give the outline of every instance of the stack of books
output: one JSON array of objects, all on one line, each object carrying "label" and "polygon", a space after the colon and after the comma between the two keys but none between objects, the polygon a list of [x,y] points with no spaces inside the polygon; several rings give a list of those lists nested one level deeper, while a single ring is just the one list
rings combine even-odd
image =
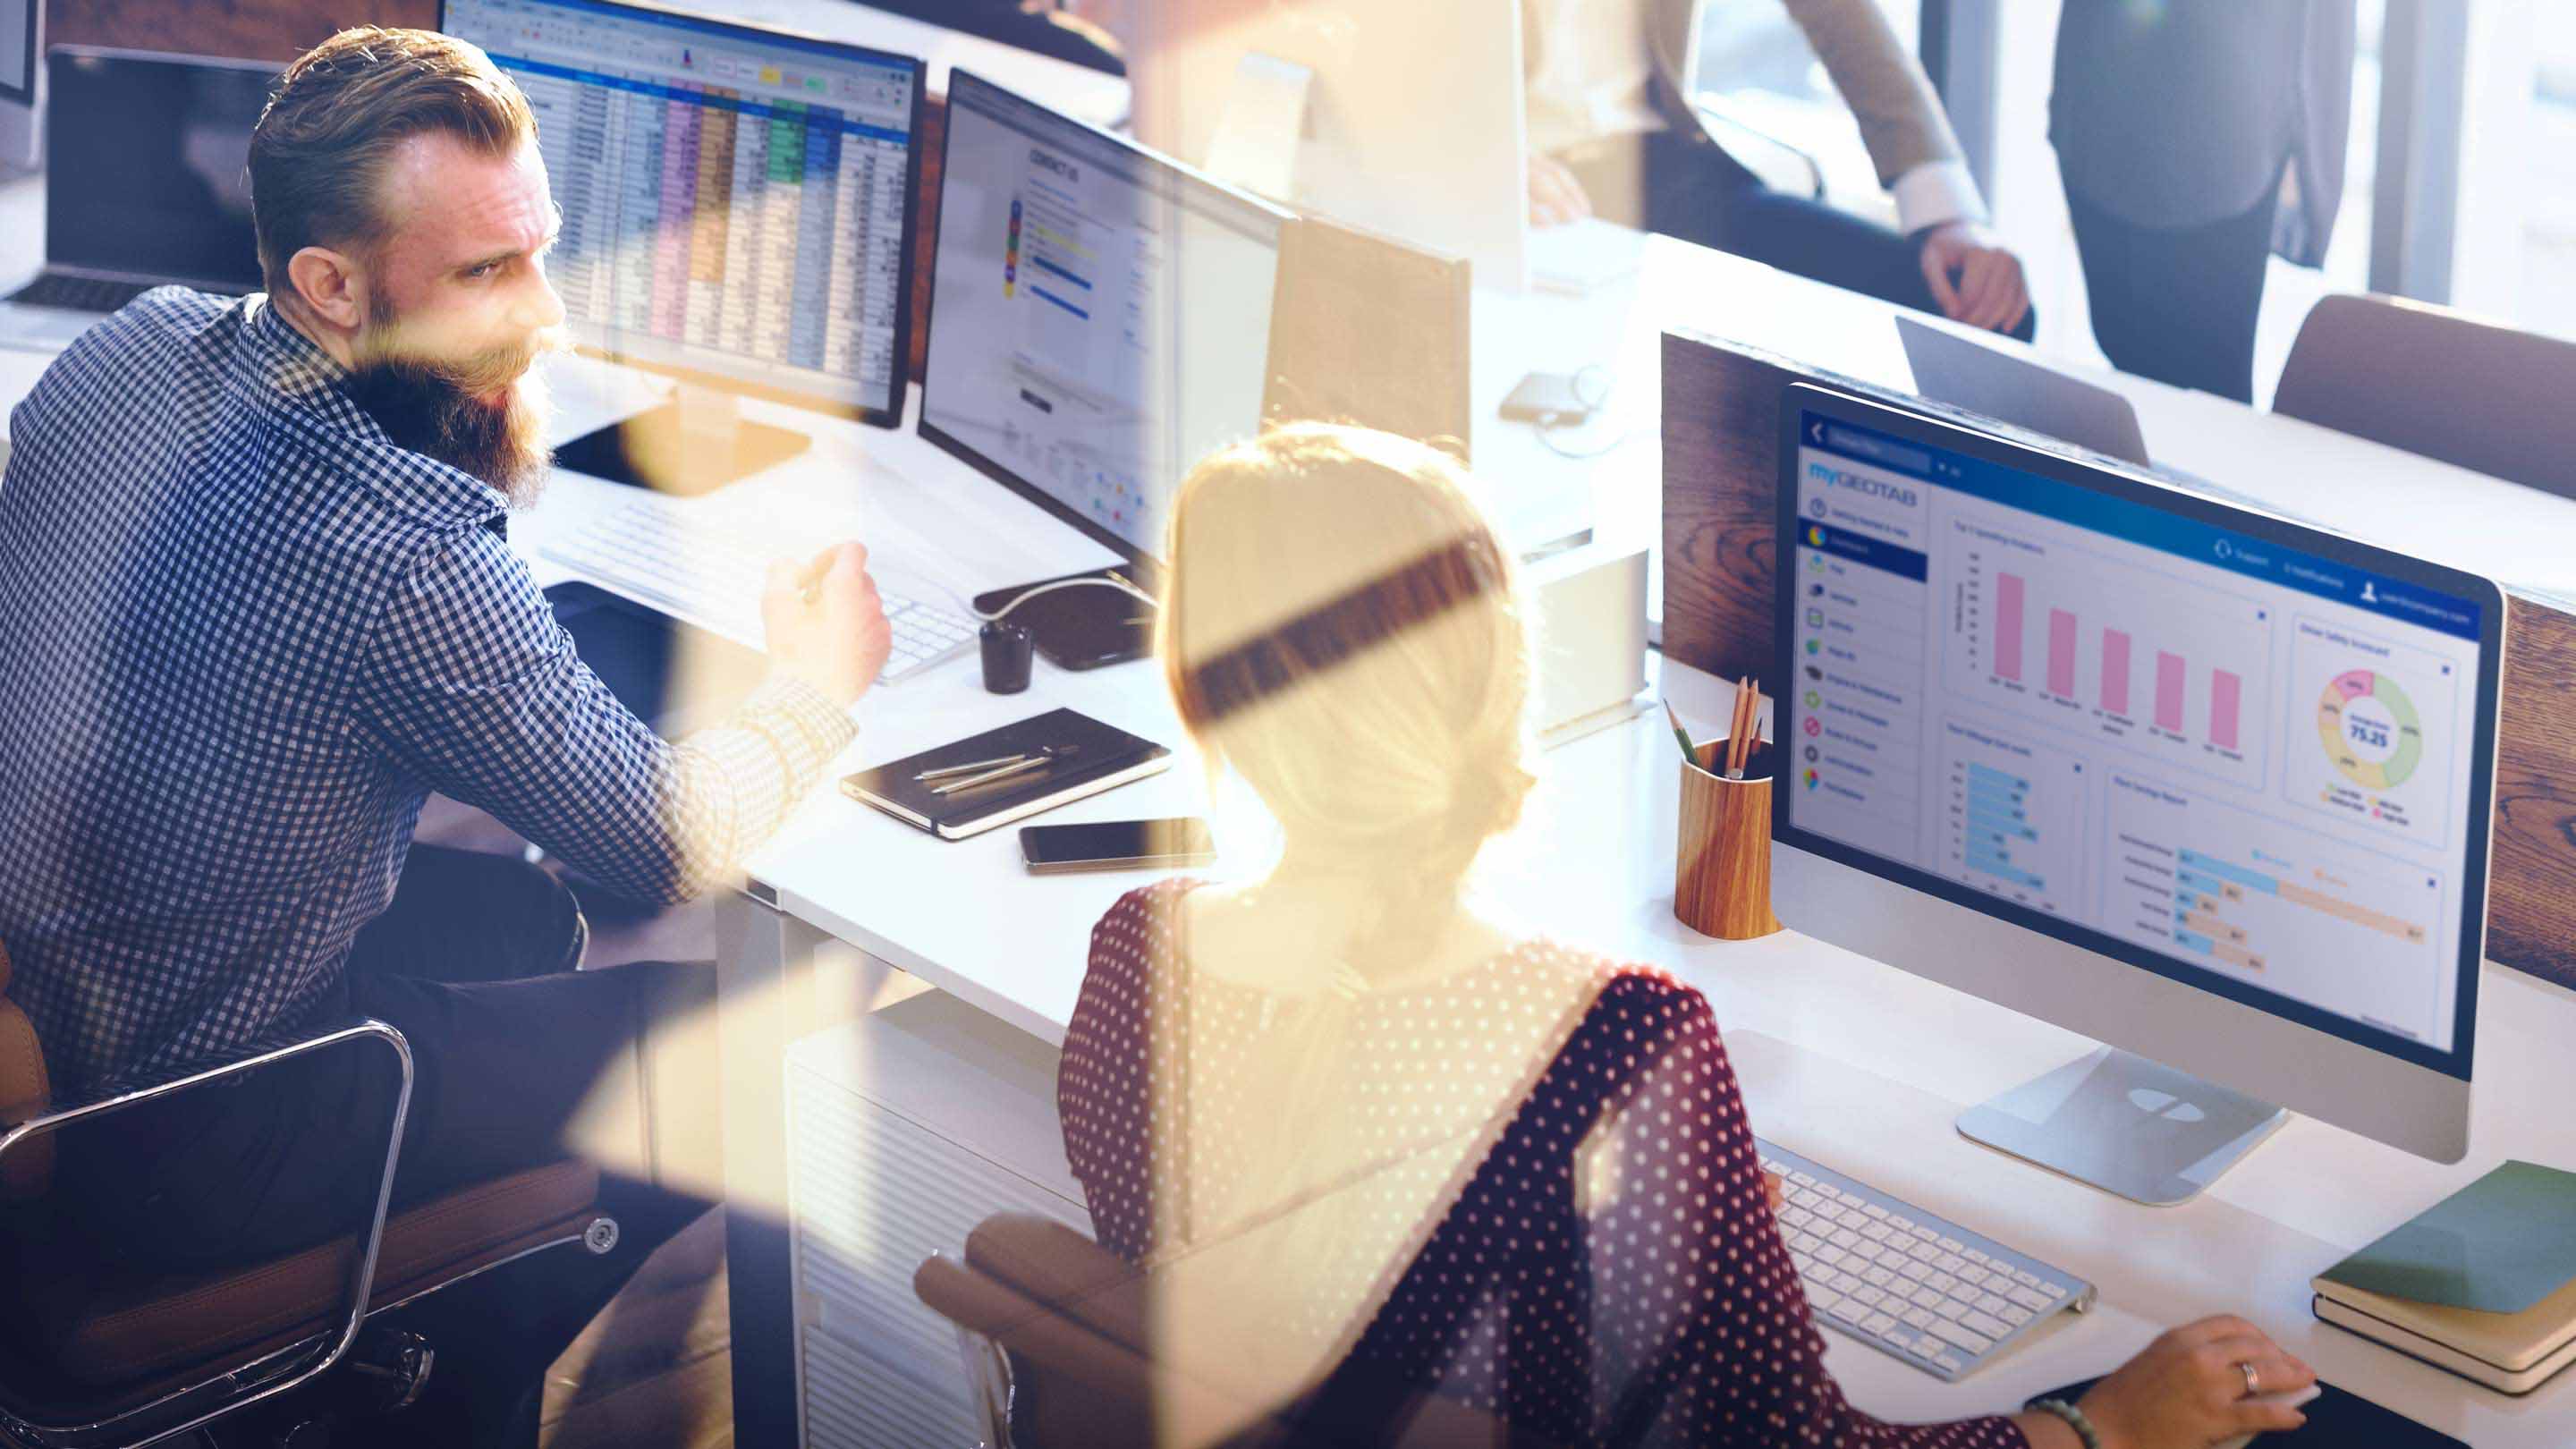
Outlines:
[{"label": "stack of books", "polygon": [[2528,1393],[2576,1359],[2576,1175],[2529,1163],[2510,1161],[2312,1280],[2316,1317],[2508,1394]]}]

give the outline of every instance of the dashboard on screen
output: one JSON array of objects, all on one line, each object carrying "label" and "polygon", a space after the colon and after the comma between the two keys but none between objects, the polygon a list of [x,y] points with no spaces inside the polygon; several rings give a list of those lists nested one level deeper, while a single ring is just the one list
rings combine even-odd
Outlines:
[{"label": "dashboard on screen", "polygon": [[1814,390],[1792,390],[1794,486],[1783,491],[1780,737],[1789,747],[1777,791],[1782,838],[2137,964],[2414,1060],[2465,1075],[2461,1029],[2481,952],[2500,597],[2486,582],[2300,527]]}]

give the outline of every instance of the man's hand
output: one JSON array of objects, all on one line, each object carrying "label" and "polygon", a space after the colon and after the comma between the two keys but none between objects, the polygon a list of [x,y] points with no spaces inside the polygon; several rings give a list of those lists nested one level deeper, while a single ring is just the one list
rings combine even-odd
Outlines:
[{"label": "man's hand", "polygon": [[1552,156],[1531,150],[1527,162],[1529,209],[1528,221],[1541,228],[1571,223],[1594,215],[1591,202],[1579,180],[1569,168]]},{"label": "man's hand", "polygon": [[2030,308],[2027,287],[2020,260],[1984,227],[1959,219],[1926,230],[1920,244],[1919,261],[1932,294],[1946,317],[1982,329],[2006,333],[2019,326]]},{"label": "man's hand", "polygon": [[769,656],[776,671],[805,680],[844,708],[857,700],[876,679],[890,653],[891,635],[876,585],[865,568],[866,550],[851,541],[828,549],[803,565],[782,559],[770,564],[761,605]]}]

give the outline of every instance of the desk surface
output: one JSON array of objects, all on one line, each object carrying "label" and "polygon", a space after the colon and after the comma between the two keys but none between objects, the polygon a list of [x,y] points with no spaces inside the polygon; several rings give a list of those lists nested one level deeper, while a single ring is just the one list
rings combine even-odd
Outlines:
[{"label": "desk surface", "polygon": [[[2576,1442],[2576,1391],[2565,1377],[2521,1401],[2483,1390],[2313,1321],[2307,1277],[2507,1156],[2576,1162],[2576,1125],[2560,1107],[2576,1084],[2576,997],[2520,973],[2491,967],[2481,995],[2481,1072],[2470,1158],[2456,1168],[2429,1164],[2312,1120],[2294,1120],[2197,1202],[2169,1210],[2134,1206],[1969,1144],[1951,1129],[1957,1110],[2077,1055],[2089,1045],[2066,1032],[1792,933],[1731,945],[1691,934],[1670,917],[1674,763],[1657,722],[1641,718],[1549,752],[1527,822],[1488,858],[1490,883],[1535,928],[1601,953],[1662,966],[1709,994],[1727,1031],[1756,1121],[1776,1140],[2096,1279],[2105,1304],[2088,1318],[2066,1319],[1966,1383],[1946,1386],[1829,1334],[1831,1364],[1861,1404],[1894,1418],[1982,1412],[2114,1364],[2166,1324],[2220,1309],[2244,1310],[2336,1381],[2482,1447]],[[826,791],[749,865],[789,912],[1047,1041],[1059,1041],[1078,986],[1090,925],[1135,876],[1026,877],[1010,830],[943,844]],[[1658,241],[1642,274],[1587,297],[1479,298],[1476,394],[1481,420],[1521,370],[1610,359],[1617,375],[1610,417],[1587,443],[1619,442],[1583,466],[1607,536],[1654,536],[1659,480],[1654,339],[1664,325],[1695,326],[1896,386],[1909,377],[1885,306],[1738,260]],[[2136,399],[2152,450],[2192,473],[2525,587],[2576,594],[2575,504],[2210,398],[2124,377],[2103,378]],[[1071,676],[1041,664],[1035,689],[1012,700],[983,694],[967,664],[871,695],[845,770],[1063,704],[1168,742],[1183,743],[1151,670],[1136,666]],[[1207,810],[1206,780],[1186,752],[1171,773],[1059,811],[1058,821]],[[1034,529],[957,557],[968,580],[1078,555],[1076,536]],[[825,441],[817,467],[854,452],[901,461],[918,441],[805,419]],[[1500,423],[1479,426],[1478,466],[1508,472],[1537,445]],[[1677,668],[1665,685],[1696,718],[1718,719],[1724,686]],[[577,510],[583,484],[575,479],[513,535],[533,540]],[[0,278],[32,272],[32,228],[0,227]],[[927,487],[888,514],[933,529],[958,499]],[[1258,842],[1218,813],[1228,870],[1258,866]],[[604,415],[643,400],[612,375],[575,404]]]}]

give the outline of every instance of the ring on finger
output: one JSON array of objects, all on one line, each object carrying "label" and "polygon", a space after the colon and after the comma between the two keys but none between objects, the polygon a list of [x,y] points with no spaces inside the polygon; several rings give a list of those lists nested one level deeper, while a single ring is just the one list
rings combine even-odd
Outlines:
[{"label": "ring on finger", "polygon": [[2237,1365],[2243,1377],[2245,1385],[2245,1397],[2251,1398],[2260,1394],[2258,1371],[2253,1361],[2244,1361]]}]

